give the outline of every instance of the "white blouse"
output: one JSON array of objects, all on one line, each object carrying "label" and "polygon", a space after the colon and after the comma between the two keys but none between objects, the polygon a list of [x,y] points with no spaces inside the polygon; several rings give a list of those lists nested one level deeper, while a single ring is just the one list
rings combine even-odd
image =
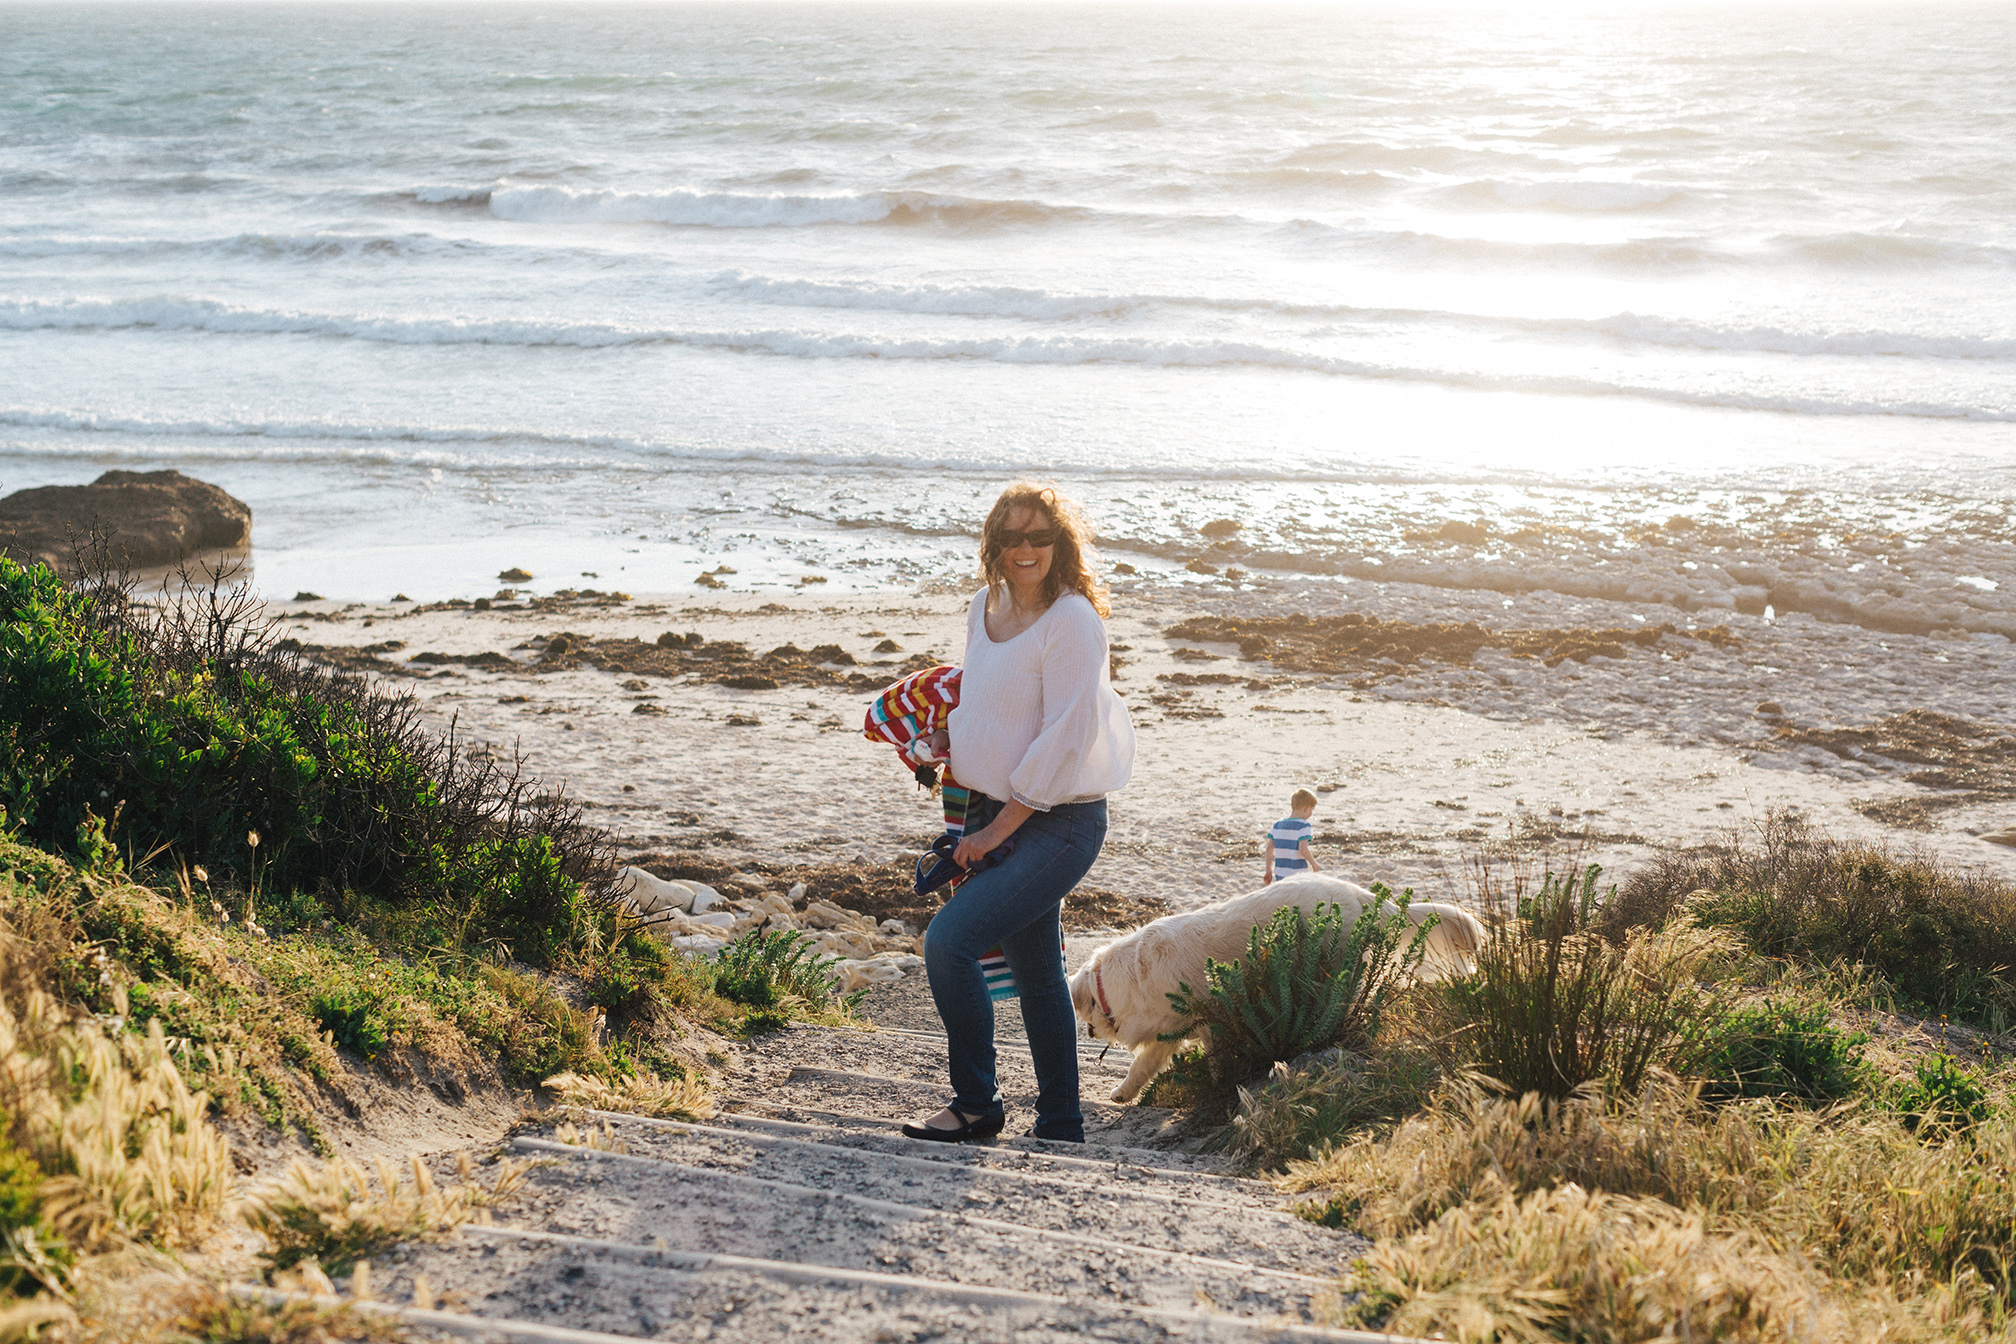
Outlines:
[{"label": "white blouse", "polygon": [[987,633],[985,619],[988,590],[984,589],[972,600],[959,703],[950,713],[951,771],[960,783],[1000,800],[1012,799],[1043,812],[1057,805],[1095,800],[1129,782],[1134,758],[1134,733],[1125,704],[1110,685],[1108,642],[1104,623],[1088,599],[1076,593],[1063,593],[1032,625],[1010,640],[996,643]]}]

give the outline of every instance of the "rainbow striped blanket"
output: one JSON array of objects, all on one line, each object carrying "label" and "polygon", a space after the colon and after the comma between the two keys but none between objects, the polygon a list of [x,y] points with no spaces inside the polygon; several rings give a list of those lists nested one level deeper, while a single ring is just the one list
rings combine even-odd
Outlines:
[{"label": "rainbow striped blanket", "polygon": [[[916,758],[911,744],[945,726],[958,699],[961,668],[941,665],[911,673],[885,689],[869,707],[864,723],[864,737],[896,747],[899,758],[922,783],[930,782],[938,794],[946,833],[963,836],[974,800],[969,790],[957,782],[948,763],[941,770]],[[992,1000],[1018,997],[1017,987],[1002,950],[997,947],[983,954],[979,962]],[[953,878],[949,888],[955,890],[974,874],[967,872]]]}]

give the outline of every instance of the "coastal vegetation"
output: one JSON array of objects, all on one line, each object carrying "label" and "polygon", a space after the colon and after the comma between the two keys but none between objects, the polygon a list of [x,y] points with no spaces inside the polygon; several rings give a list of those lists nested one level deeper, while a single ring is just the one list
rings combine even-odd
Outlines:
[{"label": "coastal vegetation", "polygon": [[[311,1288],[373,1250],[477,1217],[521,1177],[508,1162],[481,1177],[468,1161],[454,1181],[333,1160],[328,1126],[365,1116],[375,1086],[425,1087],[449,1102],[548,1083],[557,1100],[693,1118],[708,1113],[708,1042],[832,1012],[817,959],[762,957],[730,987],[711,964],[670,948],[637,926],[610,891],[611,845],[565,797],[423,725],[412,699],[303,662],[280,644],[249,593],[212,580],[150,605],[102,575],[67,585],[48,569],[0,559],[0,1339],[43,1333],[102,1340],[377,1337],[385,1327],[320,1309],[252,1305],[217,1287],[233,1277]],[[276,1181],[245,1180],[232,1140],[291,1134],[311,1154]],[[245,1229],[264,1235],[249,1261]]]},{"label": "coastal vegetation", "polygon": [[1429,926],[1414,927],[1404,915],[1413,893],[1404,893],[1389,911],[1382,908],[1391,892],[1375,883],[1379,903],[1369,907],[1347,928],[1340,905],[1323,904],[1310,913],[1290,905],[1250,932],[1246,954],[1236,962],[1207,961],[1206,984],[1197,990],[1185,983],[1171,999],[1172,1006],[1190,1019],[1182,1034],[1201,1042],[1172,1060],[1173,1067],[1153,1084],[1147,1099],[1155,1104],[1185,1106],[1204,1119],[1222,1119],[1239,1097],[1239,1084],[1281,1062],[1344,1045],[1364,1046],[1377,1035],[1386,1006],[1422,961]]},{"label": "coastal vegetation", "polygon": [[1272,1172],[1309,1218],[1373,1236],[1373,1250],[1349,1269],[1343,1319],[1400,1333],[1477,1340],[1948,1340],[2016,1337],[2016,1116],[2007,1048],[2009,983],[1997,925],[2016,889],[1915,855],[1837,841],[1779,814],[1753,837],[1707,853],[1657,856],[1620,886],[1601,888],[1593,867],[1565,874],[1476,867],[1478,901],[1498,917],[1475,976],[1416,987],[1393,1002],[1372,1038],[1286,1062],[1322,1042],[1294,1042],[1248,1079],[1216,1140]]}]

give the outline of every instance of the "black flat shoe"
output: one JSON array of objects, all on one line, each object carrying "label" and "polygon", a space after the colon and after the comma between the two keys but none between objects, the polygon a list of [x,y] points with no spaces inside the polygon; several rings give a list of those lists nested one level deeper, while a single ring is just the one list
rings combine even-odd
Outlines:
[{"label": "black flat shoe", "polygon": [[1001,1133],[1005,1125],[1005,1114],[981,1116],[964,1122],[957,1128],[944,1129],[920,1124],[904,1124],[900,1130],[906,1137],[935,1142],[956,1143],[974,1139],[993,1137]]}]

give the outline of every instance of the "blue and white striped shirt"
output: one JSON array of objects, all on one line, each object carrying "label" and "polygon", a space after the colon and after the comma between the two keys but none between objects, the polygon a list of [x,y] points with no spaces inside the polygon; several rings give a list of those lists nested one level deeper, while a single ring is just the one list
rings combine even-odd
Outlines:
[{"label": "blue and white striped shirt", "polygon": [[1300,844],[1312,837],[1313,825],[1308,819],[1291,816],[1274,824],[1268,833],[1268,839],[1272,846],[1274,871],[1277,876],[1309,870],[1309,863],[1300,854]]}]

